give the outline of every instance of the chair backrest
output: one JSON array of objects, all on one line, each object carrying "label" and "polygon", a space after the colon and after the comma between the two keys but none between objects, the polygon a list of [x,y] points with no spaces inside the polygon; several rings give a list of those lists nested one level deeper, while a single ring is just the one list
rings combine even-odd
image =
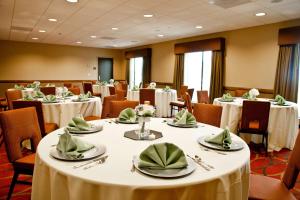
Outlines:
[{"label": "chair backrest", "polygon": [[243,102],[242,113],[241,122],[241,126],[240,128],[241,132],[246,132],[253,133],[253,131],[258,132],[256,133],[266,132],[268,127],[269,116],[270,108],[270,102],[256,101],[248,101],[244,100]]},{"label": "chair backrest", "polygon": [[185,92],[185,94],[183,94],[183,97],[184,103],[189,112],[192,112],[192,107],[191,98],[188,92]]},{"label": "chair backrest", "polygon": [[126,83],[121,83],[122,90],[126,90],[126,92],[128,88],[128,84]]},{"label": "chair backrest", "polygon": [[188,93],[188,86],[182,85],[180,86],[179,97],[182,98],[183,98],[184,95],[187,91]]},{"label": "chair backrest", "polygon": [[191,100],[193,98],[194,88],[189,88],[191,89],[187,89],[189,90],[187,91],[190,96]]},{"label": "chair backrest", "polygon": [[238,89],[236,90],[235,91],[235,96],[238,97],[242,97],[243,95],[244,94],[249,91],[247,90],[242,89]]},{"label": "chair backrest", "polygon": [[117,100],[117,95],[112,95],[108,96],[105,96],[103,99],[103,104],[102,108],[101,119],[107,118],[111,117],[109,116],[110,112],[110,102],[116,100]]},{"label": "chair backrest", "polygon": [[5,94],[6,94],[7,101],[8,103],[8,109],[11,110],[13,109],[12,102],[13,100],[17,100],[22,98],[22,94],[21,90],[15,89],[8,89]]},{"label": "chair backrest", "polygon": [[56,87],[40,87],[40,90],[43,94],[48,95],[55,95],[56,93]]},{"label": "chair backrest", "polygon": [[76,86],[70,88],[68,88],[68,91],[72,92],[74,95],[80,95],[80,88]]},{"label": "chair backrest", "polygon": [[0,115],[0,120],[2,127],[2,132],[4,136],[4,139],[8,157],[11,163],[24,156],[22,154],[21,142],[27,139],[31,140],[32,151],[35,152],[39,142],[41,139],[41,135],[39,127],[38,120],[35,108],[31,107],[29,108],[25,108],[7,111],[1,112]]},{"label": "chair backrest", "polygon": [[208,104],[209,102],[208,91],[204,90],[200,91],[197,91],[197,97],[198,103],[204,103]]},{"label": "chair backrest", "polygon": [[109,86],[109,89],[110,95],[115,95],[116,91],[115,93],[116,90],[114,86]]},{"label": "chair backrest", "polygon": [[195,103],[194,106],[193,110],[193,114],[198,122],[199,122],[212,125],[218,127],[220,127],[222,112],[222,106],[215,105],[209,104],[199,103]]},{"label": "chair backrest", "polygon": [[155,89],[154,89],[143,88],[139,90],[139,96],[140,94],[139,100],[140,98],[140,104],[144,104],[145,101],[150,101],[150,105],[155,106]]},{"label": "chair backrest", "polygon": [[127,92],[124,90],[116,90],[115,93],[117,95],[117,99],[120,100],[126,100],[126,98]]},{"label": "chair backrest", "polygon": [[299,130],[298,135],[295,144],[288,161],[288,164],[282,179],[283,183],[285,184],[288,189],[292,189],[295,185],[299,173],[300,167],[300,158],[299,160],[300,154],[300,132]]},{"label": "chair backrest", "polygon": [[118,117],[121,111],[127,108],[132,108],[134,109],[138,104],[139,106],[139,102],[137,101],[130,101],[124,100],[126,101],[111,101],[110,104],[110,112],[109,117],[114,118]]},{"label": "chair backrest", "polygon": [[71,88],[72,87],[72,83],[64,83],[64,85],[63,83],[64,87]]},{"label": "chair backrest", "polygon": [[85,94],[89,92],[91,92],[93,95],[92,83],[90,82],[83,82],[83,90]]},{"label": "chair backrest", "polygon": [[44,114],[43,116],[42,102],[38,101],[28,101],[18,100],[14,100],[13,102],[12,100],[13,108],[13,109],[17,109],[29,107],[35,107],[38,118],[39,125],[42,136],[45,136],[46,134],[45,129]]},{"label": "chair backrest", "polygon": [[122,84],[120,83],[118,83],[113,86],[115,86],[115,90],[122,90]]}]

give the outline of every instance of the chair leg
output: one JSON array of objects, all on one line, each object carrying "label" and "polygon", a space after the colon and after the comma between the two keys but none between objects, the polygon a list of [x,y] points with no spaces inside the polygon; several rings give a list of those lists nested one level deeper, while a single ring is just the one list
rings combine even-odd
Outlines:
[{"label": "chair leg", "polygon": [[7,198],[7,200],[10,200],[12,194],[14,189],[14,187],[17,181],[19,173],[18,172],[14,172],[13,179],[12,179],[9,191]]},{"label": "chair leg", "polygon": [[171,105],[171,118],[173,115],[173,105]]},{"label": "chair leg", "polygon": [[268,156],[268,133],[266,133],[266,138],[265,136],[266,140],[266,145],[265,149],[266,153],[266,156]]}]

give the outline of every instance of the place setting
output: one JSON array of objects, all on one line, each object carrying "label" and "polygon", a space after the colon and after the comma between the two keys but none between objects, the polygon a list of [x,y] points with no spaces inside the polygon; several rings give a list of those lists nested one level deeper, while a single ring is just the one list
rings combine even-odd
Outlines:
[{"label": "place setting", "polygon": [[218,98],[218,101],[223,102],[234,102],[234,99],[236,98],[232,97],[233,96],[229,93],[225,93],[227,94],[222,94],[224,95],[220,98]]},{"label": "place setting", "polygon": [[73,120],[69,122],[67,127],[66,128],[69,132],[70,133],[75,135],[78,134],[88,134],[102,131],[103,129],[103,123],[97,123],[97,125],[94,124],[90,122],[85,121],[82,115],[81,114],[77,114],[75,118],[74,116],[72,119]]},{"label": "place setting", "polygon": [[192,113],[190,113],[187,109],[183,109],[176,114],[174,119],[166,120],[167,124],[170,126],[181,128],[197,128],[198,126],[197,122],[195,118]]},{"label": "place setting", "polygon": [[276,95],[274,100],[271,100],[272,105],[281,106],[291,106],[291,104],[287,103],[287,102],[284,97],[283,97],[280,95]]},{"label": "place setting", "polygon": [[43,103],[51,104],[54,103],[59,103],[60,102],[55,95],[45,95],[42,100]]},{"label": "place setting", "polygon": [[74,102],[86,102],[90,101],[90,97],[88,95],[84,94],[81,94],[79,95],[73,99],[71,100]]}]

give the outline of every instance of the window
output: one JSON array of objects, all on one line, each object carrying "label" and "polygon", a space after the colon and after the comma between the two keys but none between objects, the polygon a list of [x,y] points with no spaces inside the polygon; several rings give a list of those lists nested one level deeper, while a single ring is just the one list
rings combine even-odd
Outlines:
[{"label": "window", "polygon": [[139,85],[143,80],[143,58],[141,57],[137,57],[135,58],[131,58],[130,61],[129,79],[129,87],[131,88],[135,86],[139,86]]},{"label": "window", "polygon": [[197,102],[197,96],[196,91],[199,90],[205,90],[209,91],[210,86],[211,70],[212,51],[205,51],[203,52],[202,52],[185,53],[184,60],[184,85],[186,85],[190,88],[194,88],[194,92],[192,100],[193,102]]}]

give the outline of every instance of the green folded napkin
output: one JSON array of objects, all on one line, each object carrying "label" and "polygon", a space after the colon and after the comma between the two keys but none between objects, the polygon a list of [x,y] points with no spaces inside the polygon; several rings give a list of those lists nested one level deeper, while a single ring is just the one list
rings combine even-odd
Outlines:
[{"label": "green folded napkin", "polygon": [[249,99],[250,95],[249,96],[249,92],[247,92],[243,94],[242,97],[242,98],[247,99]]},{"label": "green folded napkin", "polygon": [[70,91],[65,91],[67,92],[63,92],[63,96],[65,97],[74,96],[74,94]]},{"label": "green folded napkin", "polygon": [[196,120],[194,116],[189,112],[187,111],[189,110],[183,109],[182,110],[178,112],[175,116],[175,117],[174,121],[176,125],[192,125],[196,124]]},{"label": "green folded napkin", "polygon": [[87,98],[92,98],[93,96],[91,92],[89,90],[86,95]]},{"label": "green folded napkin", "polygon": [[106,81],[104,81],[99,84],[102,86],[104,86],[108,84]]},{"label": "green folded napkin", "polygon": [[283,99],[285,98],[280,95],[276,95],[275,100],[276,103],[277,101],[277,105],[285,105],[286,101],[287,100]]},{"label": "green folded napkin", "polygon": [[131,108],[127,108],[123,110],[122,110],[119,115],[118,119],[121,121],[128,122],[136,122],[137,118],[137,116],[135,110]]},{"label": "green folded napkin", "polygon": [[32,101],[35,99],[30,95],[26,94],[25,96],[24,94],[23,100],[26,101]]},{"label": "green folded napkin", "polygon": [[24,90],[24,86],[23,85],[15,84],[14,87],[15,89]]},{"label": "green folded napkin", "polygon": [[82,94],[78,95],[78,96],[77,100],[80,101],[84,101],[88,100],[88,98],[85,94]]},{"label": "green folded napkin", "polygon": [[66,129],[64,133],[59,137],[59,141],[56,147],[57,150],[66,157],[72,159],[80,159],[84,157],[83,153],[95,147],[94,145],[90,144],[70,135]]},{"label": "green folded napkin", "polygon": [[225,93],[227,94],[223,94],[222,99],[223,100],[233,100],[233,98],[231,94],[229,93]]},{"label": "green folded napkin", "polygon": [[55,102],[56,100],[56,96],[54,95],[47,95],[43,97],[43,101],[46,102]]},{"label": "green folded napkin", "polygon": [[139,87],[135,85],[134,87],[133,85],[132,91],[138,91],[139,89]]},{"label": "green folded napkin", "polygon": [[224,149],[230,149],[230,146],[232,142],[229,129],[227,128],[226,127],[223,131],[215,136],[210,137],[205,139],[206,142],[212,143],[220,145],[222,145]]},{"label": "green folded napkin", "polygon": [[184,153],[180,148],[175,145],[171,143],[160,143],[158,144],[154,144],[147,147],[141,154],[140,153],[138,166],[141,168],[158,169],[179,169],[187,167],[187,161]]},{"label": "green folded napkin", "polygon": [[164,90],[162,91],[167,92],[171,91],[170,87],[169,86],[164,86],[166,87],[162,89]]},{"label": "green folded napkin", "polygon": [[43,92],[39,91],[36,91],[36,93],[34,97],[37,98],[43,98],[45,96]]},{"label": "green folded napkin", "polygon": [[71,130],[74,131],[87,131],[91,129],[91,125],[86,122],[83,118],[75,117],[73,117],[71,122],[68,123],[68,127],[67,128],[70,132]]}]

